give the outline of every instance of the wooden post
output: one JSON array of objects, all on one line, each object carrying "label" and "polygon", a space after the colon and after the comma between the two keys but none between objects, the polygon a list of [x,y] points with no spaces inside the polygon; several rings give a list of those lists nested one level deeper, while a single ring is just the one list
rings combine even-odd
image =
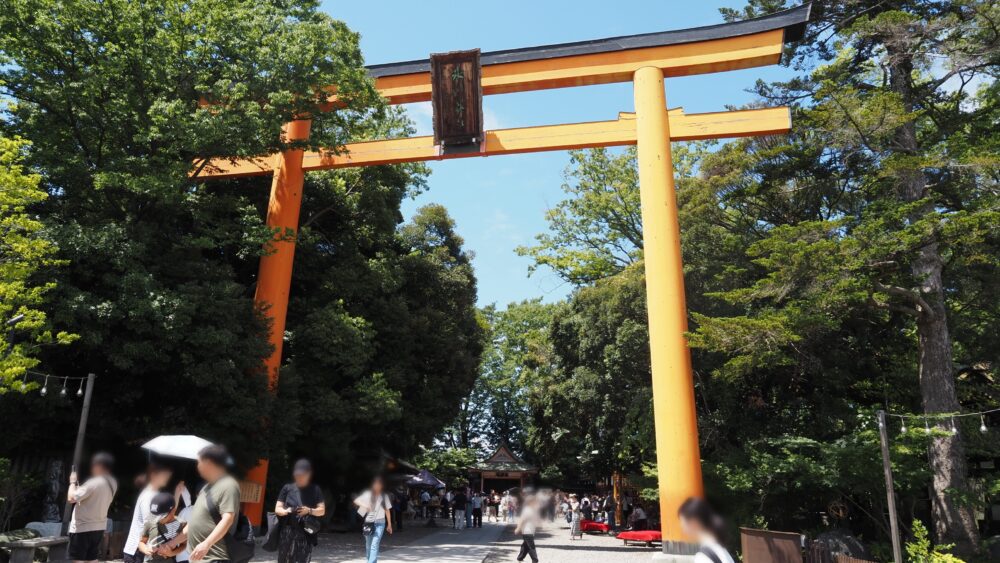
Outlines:
[{"label": "wooden post", "polygon": [[[303,160],[304,151],[300,149],[286,149],[277,156],[266,220],[267,227],[276,230],[275,239],[270,242],[267,254],[260,259],[255,299],[256,304],[264,309],[271,323],[269,338],[272,349],[270,356],[265,361],[265,367],[272,392],[276,391],[281,361],[287,311],[304,181]],[[262,522],[264,493],[267,480],[268,459],[261,459],[256,467],[247,474],[246,480],[260,486],[260,502],[247,503],[244,512],[255,526]],[[304,119],[287,123],[283,131],[283,137],[286,142],[308,140],[311,121]]]},{"label": "wooden post", "polygon": [[686,498],[703,496],[703,488],[691,360],[686,338],[687,318],[677,202],[674,185],[668,116],[662,70],[656,67],[644,67],[635,72],[634,81],[638,160],[649,332],[661,526],[664,553],[672,555],[691,555],[691,538],[685,537],[676,513]]},{"label": "wooden post", "polygon": [[614,515],[615,521],[615,525],[619,527],[623,527],[623,514],[621,504],[621,474],[617,471],[615,471],[612,476],[613,488],[613,497],[615,504],[615,511]]},{"label": "wooden post", "polygon": [[888,437],[886,423],[886,414],[884,410],[879,410],[877,414],[882,458],[887,496],[887,501],[889,513],[891,538],[893,551],[894,563],[902,563],[902,557],[901,542],[899,534],[898,518],[895,501],[893,477],[888,442]]},{"label": "wooden post", "polygon": [[[86,383],[78,429],[74,450],[71,471],[79,471],[82,460],[83,450],[95,378],[95,373],[88,373]],[[62,524],[62,535],[67,535],[74,505],[67,500],[65,505]]]}]

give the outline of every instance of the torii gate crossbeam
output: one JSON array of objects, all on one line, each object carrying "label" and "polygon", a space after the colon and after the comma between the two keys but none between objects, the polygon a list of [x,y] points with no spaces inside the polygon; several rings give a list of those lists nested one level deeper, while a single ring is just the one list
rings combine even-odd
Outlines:
[{"label": "torii gate crossbeam", "polygon": [[[670,141],[776,134],[790,130],[789,109],[779,108],[687,115],[680,110],[667,110],[663,78],[778,64],[785,43],[801,37],[811,8],[808,4],[758,19],[697,28],[482,54],[482,90],[485,95],[634,81],[635,114],[621,114],[618,120],[488,131],[479,150],[442,152],[429,137],[356,142],[337,150],[309,153],[297,148],[253,159],[214,158],[197,164],[197,181],[273,174],[267,225],[281,234],[271,244],[271,252],[261,259],[255,300],[265,308],[272,321],[270,340],[274,350],[265,363],[272,386],[277,386],[295,245],[286,235],[297,230],[305,171],[335,168],[604,146],[637,145],[642,214],[661,523],[664,553],[669,559],[687,561],[692,549],[676,518],[678,506],[689,496],[703,496],[703,491],[690,353],[686,342],[687,320],[677,207],[670,149]],[[431,100],[431,78],[427,59],[367,67],[377,89],[391,105]],[[256,524],[260,521],[268,461],[262,460],[246,479],[258,485],[258,502],[248,503],[247,514]],[[310,121],[303,119],[286,124],[282,134],[288,142],[308,139]],[[335,88],[331,87],[327,110],[338,106]]]}]

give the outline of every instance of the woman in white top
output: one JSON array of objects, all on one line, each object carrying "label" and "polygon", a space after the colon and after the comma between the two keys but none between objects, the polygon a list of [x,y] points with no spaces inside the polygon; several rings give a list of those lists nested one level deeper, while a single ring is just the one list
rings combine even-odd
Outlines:
[{"label": "woman in white top", "polygon": [[358,513],[363,519],[363,531],[365,538],[367,563],[377,563],[382,538],[385,532],[393,533],[391,518],[387,518],[387,514],[392,507],[389,497],[384,492],[384,482],[381,476],[377,476],[373,479],[370,489],[354,500],[354,504],[358,507]]},{"label": "woman in white top", "polygon": [[123,550],[123,558],[125,563],[141,563],[147,556],[138,550],[139,541],[141,537],[146,520],[150,518],[150,505],[152,498],[168,484],[172,474],[170,470],[160,465],[150,464],[146,473],[146,485],[137,498],[129,531]]},{"label": "woman in white top", "polygon": [[689,537],[697,539],[701,547],[695,557],[695,563],[734,563],[734,559],[722,545],[720,541],[724,535],[725,527],[723,520],[704,499],[693,497],[686,500],[678,510],[678,516],[683,530]]}]

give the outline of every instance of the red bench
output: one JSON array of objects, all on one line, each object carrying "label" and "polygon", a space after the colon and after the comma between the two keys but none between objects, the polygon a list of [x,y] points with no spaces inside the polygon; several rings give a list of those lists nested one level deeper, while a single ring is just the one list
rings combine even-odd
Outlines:
[{"label": "red bench", "polygon": [[630,541],[636,543],[641,543],[648,547],[652,547],[654,543],[662,543],[662,534],[660,531],[652,530],[644,530],[640,531],[627,531],[619,533],[616,537],[622,540],[627,547]]},{"label": "red bench", "polygon": [[608,524],[591,520],[581,520],[580,525],[581,532],[588,532],[607,533],[611,530]]}]

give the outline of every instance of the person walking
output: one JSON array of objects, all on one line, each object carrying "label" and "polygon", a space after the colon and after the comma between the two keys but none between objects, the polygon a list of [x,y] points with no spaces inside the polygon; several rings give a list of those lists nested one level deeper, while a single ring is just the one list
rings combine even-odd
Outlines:
[{"label": "person walking", "polygon": [[101,452],[93,455],[90,466],[90,478],[81,485],[75,468],[70,474],[67,501],[74,505],[69,528],[69,539],[68,554],[71,559],[79,563],[86,562],[96,562],[99,555],[99,547],[107,527],[108,510],[119,485],[112,475],[114,463],[114,458],[108,453]]},{"label": "person walking", "polygon": [[421,515],[423,518],[427,518],[429,514],[429,507],[431,500],[431,496],[429,490],[424,490],[420,493],[419,500],[420,498]]},{"label": "person walking", "polygon": [[321,489],[312,482],[313,470],[310,461],[300,458],[293,467],[293,481],[283,486],[279,493],[274,512],[279,518],[278,563],[309,563],[313,549],[317,544],[320,525],[319,518],[325,515],[325,503]]},{"label": "person walking", "polygon": [[166,563],[175,563],[177,555],[185,550],[186,538],[182,532],[186,523],[176,515],[177,505],[174,495],[166,492],[159,492],[150,500],[150,516],[144,523],[137,546],[137,552],[142,554],[145,562]]},{"label": "person walking", "polygon": [[605,515],[605,521],[608,525],[611,531],[614,531],[616,527],[616,510],[617,506],[614,498],[612,494],[608,494],[604,500],[603,507]]},{"label": "person walking", "polygon": [[471,488],[465,486],[464,490],[466,495],[465,514],[465,528],[473,528],[473,496]]},{"label": "person walking", "polygon": [[505,518],[505,522],[509,520],[513,522],[517,512],[518,502],[518,498],[508,492],[507,495],[508,500],[506,513]]},{"label": "person walking", "polygon": [[128,535],[123,550],[123,563],[142,563],[146,557],[138,548],[145,523],[151,517],[150,505],[154,496],[166,487],[172,475],[171,471],[165,467],[151,462],[147,469],[145,477],[146,484],[137,498]]},{"label": "person walking", "polygon": [[199,492],[184,531],[189,545],[194,545],[189,554],[190,561],[209,561],[228,562],[232,560],[224,538],[236,522],[240,509],[240,488],[238,482],[229,473],[230,457],[225,447],[221,445],[208,445],[198,453],[197,469],[200,476],[206,483]]},{"label": "person walking", "polygon": [[691,496],[679,507],[678,514],[682,529],[689,537],[696,538],[701,547],[695,557],[695,563],[734,563],[734,559],[721,543],[725,528],[724,521],[705,500]]},{"label": "person walking", "polygon": [[501,515],[505,524],[508,520],[508,510],[510,497],[509,493],[505,491],[503,495],[500,500],[499,509]]},{"label": "person walking", "polygon": [[396,489],[392,512],[394,517],[394,529],[398,531],[403,531],[403,518],[408,509],[409,498],[405,490],[406,489]]},{"label": "person walking", "polygon": [[489,520],[499,523],[500,519],[499,514],[500,500],[500,496],[495,490],[491,490],[489,501]]},{"label": "person walking", "polygon": [[468,499],[463,489],[458,491],[454,496],[452,501],[453,507],[453,527],[460,530],[466,528],[466,507]]},{"label": "person walking", "polygon": [[576,539],[582,539],[582,512],[579,503],[571,503],[569,515],[570,521],[570,528],[571,540]]},{"label": "person walking", "polygon": [[471,501],[472,507],[472,523],[474,528],[482,528],[483,522],[483,498],[480,492],[476,492],[473,496]]},{"label": "person walking", "polygon": [[537,501],[533,496],[526,497],[514,534],[521,534],[522,542],[517,561],[523,562],[526,556],[530,556],[532,563],[538,563],[539,560],[534,540],[536,531],[540,520],[539,509]]},{"label": "person walking", "polygon": [[391,510],[392,506],[390,499],[384,490],[384,479],[380,476],[375,476],[369,489],[354,500],[354,504],[358,507],[357,513],[363,518],[363,532],[365,539],[367,563],[377,563],[379,554],[381,542],[385,533],[392,535],[393,531],[391,518],[388,518],[388,514]]}]

